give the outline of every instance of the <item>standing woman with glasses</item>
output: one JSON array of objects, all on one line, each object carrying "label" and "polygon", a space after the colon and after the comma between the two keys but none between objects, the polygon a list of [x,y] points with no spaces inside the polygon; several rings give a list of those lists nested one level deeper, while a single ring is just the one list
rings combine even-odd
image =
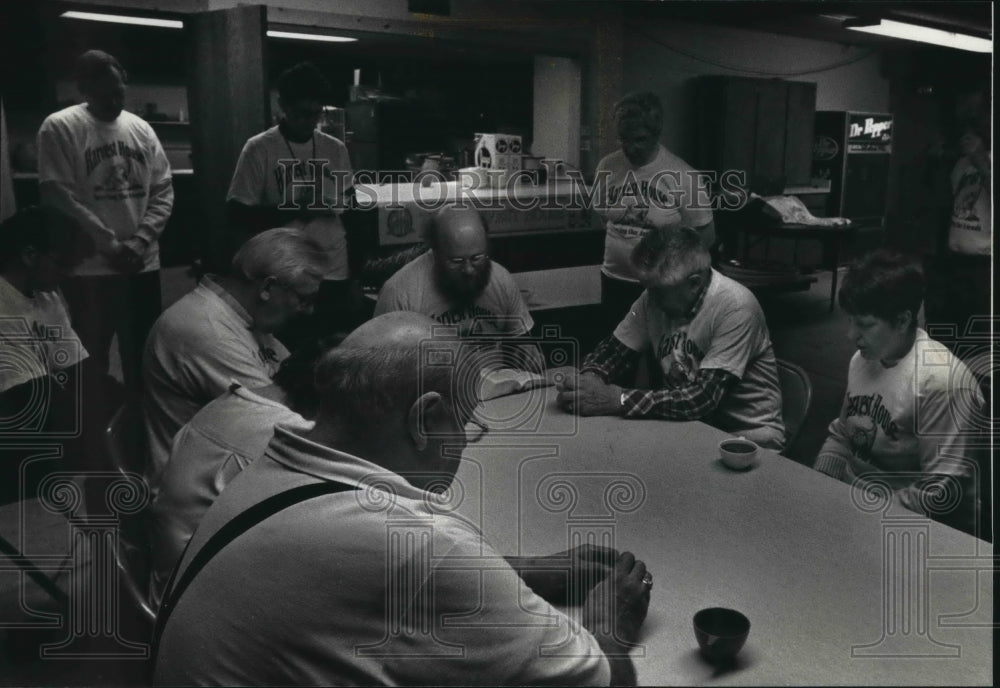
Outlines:
[{"label": "standing woman with glasses", "polygon": [[241,152],[228,194],[230,221],[240,234],[250,235],[272,227],[291,227],[300,229],[327,253],[329,265],[315,301],[315,314],[310,318],[291,322],[279,335],[287,346],[294,348],[297,343],[309,338],[352,329],[357,323],[356,307],[360,292],[351,282],[344,217],[353,184],[353,172],[347,148],[343,142],[317,129],[330,88],[322,73],[311,63],[300,63],[283,72],[278,79],[278,103],[281,114],[278,124],[250,138]]}]

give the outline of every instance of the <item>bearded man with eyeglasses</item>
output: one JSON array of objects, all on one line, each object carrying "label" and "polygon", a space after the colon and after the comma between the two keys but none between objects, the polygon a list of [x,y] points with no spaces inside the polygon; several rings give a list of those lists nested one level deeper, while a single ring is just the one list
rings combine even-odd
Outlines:
[{"label": "bearded man with eyeglasses", "polygon": [[534,323],[516,283],[505,268],[491,260],[486,226],[478,212],[470,207],[445,206],[435,215],[425,238],[431,249],[402,268],[385,283],[375,308],[375,315],[393,311],[412,311],[426,315],[441,324],[458,326],[458,336],[485,335],[519,336],[530,332]]}]

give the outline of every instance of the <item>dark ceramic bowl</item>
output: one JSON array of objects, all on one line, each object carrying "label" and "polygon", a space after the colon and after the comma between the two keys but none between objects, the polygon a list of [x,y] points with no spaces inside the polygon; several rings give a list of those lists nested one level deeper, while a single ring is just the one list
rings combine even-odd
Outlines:
[{"label": "dark ceramic bowl", "polygon": [[731,661],[745,644],[750,628],[750,621],[741,613],[731,609],[715,607],[701,610],[694,615],[693,622],[696,638],[703,656],[711,662],[720,663]]}]

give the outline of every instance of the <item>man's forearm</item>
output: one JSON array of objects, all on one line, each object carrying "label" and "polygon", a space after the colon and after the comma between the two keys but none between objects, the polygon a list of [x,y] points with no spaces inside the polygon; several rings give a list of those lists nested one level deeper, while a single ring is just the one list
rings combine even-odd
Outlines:
[{"label": "man's forearm", "polygon": [[174,192],[171,180],[169,178],[152,186],[145,214],[139,223],[139,227],[135,234],[148,245],[158,241],[164,230],[172,210],[174,199]]},{"label": "man's forearm", "polygon": [[609,663],[611,677],[610,686],[637,686],[637,680],[635,668],[627,647],[609,635],[597,635],[595,637],[601,649],[604,653]]},{"label": "man's forearm", "polygon": [[639,353],[629,348],[614,336],[611,335],[599,343],[593,352],[584,359],[580,369],[581,373],[594,373],[607,384],[621,381],[634,369]]},{"label": "man's forearm", "polygon": [[738,379],[730,373],[717,369],[701,370],[694,381],[682,386],[655,390],[624,390],[623,416],[635,418],[656,418],[679,421],[701,420],[717,408],[726,392]]},{"label": "man's forearm", "polygon": [[106,252],[109,247],[117,238],[114,231],[108,227],[89,209],[78,200],[72,190],[62,183],[51,181],[40,183],[39,191],[41,202],[46,205],[50,205],[68,214],[77,220],[81,226],[94,240],[99,252]]}]

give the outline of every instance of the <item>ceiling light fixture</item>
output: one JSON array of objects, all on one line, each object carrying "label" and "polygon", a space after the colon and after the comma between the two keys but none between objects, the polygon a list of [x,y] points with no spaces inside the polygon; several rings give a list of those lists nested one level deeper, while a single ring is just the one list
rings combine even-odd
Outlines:
[{"label": "ceiling light fixture", "polygon": [[135,25],[160,28],[183,29],[183,21],[123,15],[109,14],[75,11],[66,11],[59,15],[63,18],[96,21],[111,23]]},{"label": "ceiling light fixture", "polygon": [[351,42],[355,42],[359,39],[352,37],[306,33],[272,30],[267,30],[267,37],[314,41],[344,43]]},{"label": "ceiling light fixture", "polygon": [[848,19],[843,23],[844,28],[861,32],[912,41],[927,43],[961,50],[984,53],[992,53],[993,48],[992,40],[963,33],[958,33],[914,24],[885,19],[877,20],[855,19]]}]

